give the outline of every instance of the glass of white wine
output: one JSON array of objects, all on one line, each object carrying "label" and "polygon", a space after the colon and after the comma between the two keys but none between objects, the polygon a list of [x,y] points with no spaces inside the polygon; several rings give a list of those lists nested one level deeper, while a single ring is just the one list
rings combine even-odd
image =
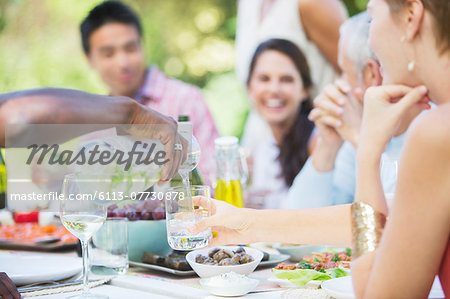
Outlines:
[{"label": "glass of white wine", "polygon": [[69,174],[64,177],[62,188],[62,192],[64,199],[60,201],[60,214],[63,225],[74,235],[81,241],[83,260],[83,293],[68,297],[72,299],[79,298],[108,298],[108,296],[90,293],[88,283],[88,274],[89,270],[88,257],[88,243],[91,238],[102,226],[106,219],[107,213],[107,205],[98,198],[99,190],[104,181],[101,177],[86,176],[78,174]]}]

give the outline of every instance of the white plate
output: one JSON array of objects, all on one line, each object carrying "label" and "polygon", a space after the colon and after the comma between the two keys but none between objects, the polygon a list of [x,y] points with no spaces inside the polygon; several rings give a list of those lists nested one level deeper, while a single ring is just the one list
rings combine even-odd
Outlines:
[{"label": "white plate", "polygon": [[[343,277],[329,280],[322,282],[322,288],[331,296],[337,299],[353,299],[355,298],[353,289],[352,280],[351,276]],[[434,282],[431,290],[428,298],[445,298],[444,294],[443,292],[438,278],[436,278]]]},{"label": "white plate", "polygon": [[306,285],[302,286],[295,284],[291,282],[287,279],[281,279],[274,276],[268,278],[268,281],[278,284],[281,288],[309,288],[318,289],[321,285],[322,281],[313,280],[309,281]]},{"label": "white plate", "polygon": [[46,281],[49,280],[55,281],[71,277],[78,273],[82,270],[82,259],[76,257],[52,254],[43,254],[14,252],[0,252],[0,270],[8,275],[16,285],[21,285]]},{"label": "white plate", "polygon": [[269,260],[265,261],[261,261],[257,267],[261,267],[276,266],[280,263],[285,261],[289,259],[290,256],[286,254],[272,254],[270,255],[269,256]]}]

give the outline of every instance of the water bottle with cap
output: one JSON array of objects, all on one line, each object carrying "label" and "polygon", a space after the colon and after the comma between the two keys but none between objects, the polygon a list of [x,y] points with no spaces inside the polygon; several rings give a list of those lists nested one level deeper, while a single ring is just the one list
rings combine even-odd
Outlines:
[{"label": "water bottle with cap", "polygon": [[215,139],[215,144],[217,168],[217,183],[215,195],[216,199],[221,200],[238,207],[244,207],[241,184],[242,170],[241,159],[238,144],[238,138],[231,136],[226,136]]},{"label": "water bottle with cap", "polygon": [[192,133],[192,124],[189,120],[189,115],[179,115],[178,120],[178,131],[186,140],[190,141],[189,147],[187,153],[187,158],[185,162],[180,166],[178,173],[172,179],[170,183],[171,187],[179,186],[183,185],[183,180],[180,174],[181,174],[185,177],[188,176],[191,185],[202,185],[204,184],[200,174],[196,166],[197,166],[200,159],[201,152],[200,147],[196,139]]}]

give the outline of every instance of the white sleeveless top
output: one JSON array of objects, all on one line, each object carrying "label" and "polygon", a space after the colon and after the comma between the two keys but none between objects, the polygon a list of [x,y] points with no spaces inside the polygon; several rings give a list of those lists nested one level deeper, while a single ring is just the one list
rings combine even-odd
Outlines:
[{"label": "white sleeveless top", "polygon": [[[325,85],[334,81],[337,76],[333,68],[321,53],[316,45],[307,38],[303,28],[299,13],[298,4],[298,0],[276,0],[272,5],[262,21],[261,18],[261,11],[264,0],[240,0],[238,4],[237,32],[235,48],[236,52],[236,73],[240,81],[245,85],[247,81],[249,66],[255,50],[260,43],[271,38],[280,38],[290,40],[298,46],[305,56],[309,65],[314,86],[313,96],[318,92],[322,90]],[[241,143],[249,152],[253,152],[256,146],[262,142],[271,138],[272,134],[269,127],[263,118],[262,118],[253,108],[248,117]]]}]

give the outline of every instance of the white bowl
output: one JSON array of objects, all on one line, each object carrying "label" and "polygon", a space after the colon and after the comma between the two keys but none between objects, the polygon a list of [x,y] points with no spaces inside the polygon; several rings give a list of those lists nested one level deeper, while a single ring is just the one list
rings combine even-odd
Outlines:
[{"label": "white bowl", "polygon": [[247,278],[246,281],[233,282],[225,283],[219,286],[211,283],[211,278],[204,278],[200,280],[200,285],[214,295],[221,296],[242,296],[253,290],[259,284],[259,280]]},{"label": "white bowl", "polygon": [[[208,254],[213,248],[207,248],[195,250],[190,252],[186,255],[186,259],[189,264],[192,268],[199,276],[203,278],[207,278],[222,274],[224,273],[233,272],[244,275],[247,275],[253,272],[263,258],[263,253],[256,249],[248,247],[244,247],[247,254],[251,256],[254,260],[251,262],[244,264],[225,266],[211,265],[203,264],[195,262],[195,257],[199,254],[207,256]],[[239,246],[218,246],[217,248],[226,250],[229,252],[233,251],[239,248]]]},{"label": "white bowl", "polygon": [[331,247],[323,245],[311,245],[283,246],[283,244],[275,244],[273,247],[277,249],[281,253],[286,254],[290,256],[290,260],[296,262],[300,261],[304,256],[310,256],[315,252],[321,252]]}]

